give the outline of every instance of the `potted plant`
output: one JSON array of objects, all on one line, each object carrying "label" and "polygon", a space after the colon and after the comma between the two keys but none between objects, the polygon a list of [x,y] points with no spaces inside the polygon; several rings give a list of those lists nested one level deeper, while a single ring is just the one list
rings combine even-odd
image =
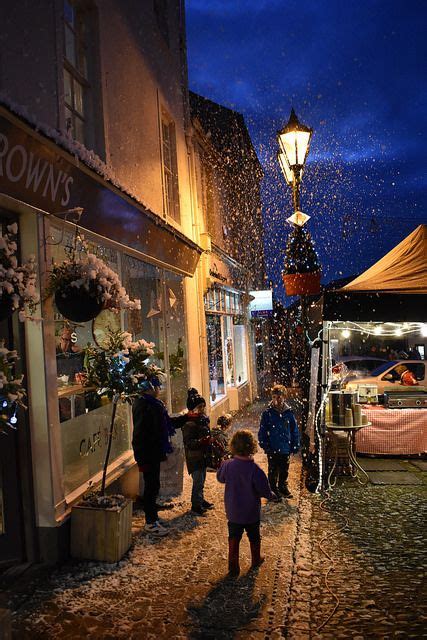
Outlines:
[{"label": "potted plant", "polygon": [[3,320],[10,316],[17,310],[19,310],[19,318],[22,322],[26,318],[25,307],[27,306],[32,314],[35,310],[40,298],[36,290],[36,277],[37,279],[35,256],[31,255],[26,263],[19,266],[17,256],[17,245],[18,227],[17,222],[7,226],[7,231],[4,235],[0,235],[0,320]]},{"label": "potted plant", "polygon": [[286,295],[313,295],[320,292],[321,266],[309,232],[305,227],[295,225],[294,228],[288,238],[286,249],[284,269],[282,275],[286,290]]},{"label": "potted plant", "polygon": [[73,245],[68,250],[69,257],[59,263],[54,263],[49,276],[47,295],[53,295],[57,309],[67,319],[74,322],[85,322],[95,318],[105,308],[117,313],[125,309],[141,309],[141,304],[139,300],[131,300],[121,282],[117,273],[112,269],[99,257],[89,251],[83,236],[76,234]]},{"label": "potted plant", "polygon": [[26,391],[22,384],[24,375],[16,376],[15,372],[16,368],[16,363],[19,358],[16,350],[10,350],[6,348],[4,340],[0,340],[0,434],[8,435],[8,428],[16,429],[16,425],[18,420],[16,415],[18,407],[27,408],[24,402],[26,395]]},{"label": "potted plant", "polygon": [[103,349],[90,346],[85,349],[85,377],[84,384],[96,388],[99,395],[108,397],[112,401],[111,417],[100,491],[87,493],[79,505],[72,508],[71,529],[71,552],[74,557],[111,562],[117,562],[129,548],[131,541],[132,502],[120,495],[106,495],[105,491],[107,472],[112,442],[117,407],[119,402],[130,403],[139,395],[142,382],[154,377],[164,377],[164,372],[149,360],[154,353],[154,344],[141,340],[133,342],[130,334],[126,332],[109,330]]}]

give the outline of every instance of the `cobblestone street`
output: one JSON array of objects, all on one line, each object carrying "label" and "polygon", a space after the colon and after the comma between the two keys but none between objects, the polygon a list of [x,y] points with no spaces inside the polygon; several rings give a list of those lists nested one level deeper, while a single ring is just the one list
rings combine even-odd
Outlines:
[{"label": "cobblestone street", "polygon": [[[329,500],[308,493],[303,486],[299,458],[292,460],[290,486],[295,498],[285,503],[264,505],[262,531],[265,563],[257,572],[249,571],[249,546],[246,539],[242,544],[241,559],[242,573],[238,579],[227,579],[227,534],[222,502],[223,487],[216,482],[214,473],[208,473],[206,496],[217,505],[206,517],[197,519],[189,513],[189,483],[187,479],[183,496],[173,510],[163,512],[175,529],[166,539],[154,540],[143,532],[144,519],[141,512],[135,513],[133,546],[123,560],[116,565],[70,562],[52,572],[48,578],[27,584],[26,593],[10,591],[8,605],[14,612],[14,638],[141,638],[336,638],[399,638],[422,637],[426,622],[425,593],[423,599],[425,498],[425,485],[362,487],[353,483],[335,489]],[[254,404],[234,424],[256,428],[261,407]],[[332,566],[328,581],[329,590],[325,587],[324,573]],[[426,472],[413,467],[418,477],[425,480]],[[323,539],[322,546],[332,559],[332,564],[318,546]],[[266,457],[258,453],[257,459],[264,466]],[[336,603],[335,594],[339,600],[337,609],[329,620]]]}]

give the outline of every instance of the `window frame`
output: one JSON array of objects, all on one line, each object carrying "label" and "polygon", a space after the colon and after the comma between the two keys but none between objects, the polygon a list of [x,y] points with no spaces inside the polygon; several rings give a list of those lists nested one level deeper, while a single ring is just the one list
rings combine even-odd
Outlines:
[{"label": "window frame", "polygon": [[[175,123],[166,110],[162,107],[160,115],[160,140],[162,171],[163,191],[163,212],[166,219],[173,221],[176,225],[181,225],[181,212],[178,169],[177,140]],[[169,167],[166,162],[166,150],[169,157]],[[167,131],[168,135],[166,140],[165,131]]]}]

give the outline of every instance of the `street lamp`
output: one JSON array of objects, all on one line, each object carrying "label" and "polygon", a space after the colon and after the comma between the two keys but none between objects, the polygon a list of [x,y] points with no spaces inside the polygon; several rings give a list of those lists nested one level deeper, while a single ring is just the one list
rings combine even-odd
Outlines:
[{"label": "street lamp", "polygon": [[294,212],[300,211],[300,205],[299,188],[302,176],[302,171],[308,154],[310,142],[313,130],[299,121],[293,108],[292,109],[288,122],[277,135],[281,153],[279,153],[279,162],[287,182],[293,188],[293,196]]},{"label": "street lamp", "polygon": [[[319,293],[320,287],[320,264],[309,233],[303,226],[310,218],[300,210],[300,184],[313,130],[299,121],[293,108],[288,122],[277,134],[277,138],[279,146],[278,161],[287,184],[292,188],[294,214],[286,219],[294,227],[288,238],[285,259],[284,269],[282,273],[287,295],[299,295],[301,308],[302,341],[300,345],[301,351],[301,359],[298,367],[300,384],[302,384],[304,402],[307,403],[308,393],[309,371],[308,364],[309,358],[308,347],[306,337],[308,327],[307,316],[307,295]],[[307,411],[303,411],[303,432],[306,426]]]}]

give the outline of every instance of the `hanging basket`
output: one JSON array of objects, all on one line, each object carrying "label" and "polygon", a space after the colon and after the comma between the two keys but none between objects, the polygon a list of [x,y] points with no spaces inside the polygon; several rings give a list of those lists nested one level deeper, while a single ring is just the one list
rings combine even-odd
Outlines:
[{"label": "hanging basket", "polygon": [[314,295],[320,293],[320,287],[321,271],[311,273],[283,274],[283,281],[285,285],[286,293],[288,296],[301,295]]},{"label": "hanging basket", "polygon": [[5,296],[4,293],[0,299],[0,321],[6,320],[8,318],[13,314],[16,309],[13,305],[13,301],[11,296],[7,294]]},{"label": "hanging basket", "polygon": [[88,291],[82,288],[69,287],[55,292],[55,304],[59,312],[67,319],[74,322],[86,322],[97,317],[102,310],[104,306],[103,302],[96,296],[94,292]]}]

